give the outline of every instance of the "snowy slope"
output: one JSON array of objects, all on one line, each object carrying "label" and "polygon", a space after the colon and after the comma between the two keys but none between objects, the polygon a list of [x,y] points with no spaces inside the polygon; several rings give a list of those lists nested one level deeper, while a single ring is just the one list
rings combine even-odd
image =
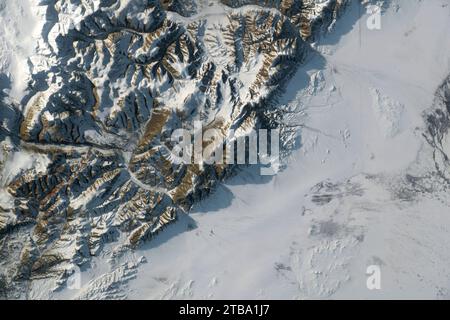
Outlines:
[{"label": "snowy slope", "polygon": [[22,98],[26,87],[29,76],[28,60],[35,52],[36,40],[39,36],[39,31],[41,30],[39,12],[36,5],[38,1],[32,0],[17,1],[3,0],[0,4],[0,74],[3,74],[0,78],[0,91],[6,88],[10,89],[10,97],[17,99]]}]

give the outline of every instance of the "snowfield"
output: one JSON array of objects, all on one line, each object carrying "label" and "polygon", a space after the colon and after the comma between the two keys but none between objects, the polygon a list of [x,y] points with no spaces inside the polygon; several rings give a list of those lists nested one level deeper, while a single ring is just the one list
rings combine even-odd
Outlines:
[{"label": "snowfield", "polygon": [[[425,180],[420,186],[414,183],[434,170],[432,152],[423,135],[426,130],[425,113],[433,109],[438,89],[450,73],[450,4],[448,0],[392,0],[383,2],[380,30],[370,30],[367,26],[368,14],[361,11],[357,1],[353,1],[332,31],[314,44],[315,51],[300,68],[279,99],[280,106],[292,113],[286,124],[298,129],[298,135],[292,138],[298,145],[286,161],[285,169],[274,177],[260,177],[258,168],[250,167],[224,183],[207,199],[197,204],[189,215],[184,215],[149,242],[134,251],[118,253],[114,243],[106,245],[104,253],[93,259],[89,267],[80,272],[81,287],[52,291],[52,284],[45,281],[34,281],[31,288],[31,298],[110,299],[418,299],[450,299],[450,192],[436,180]],[[20,66],[32,52],[28,32],[16,56],[0,54],[0,68],[0,72],[9,72],[17,97],[24,88],[13,80],[25,76]],[[370,291],[367,283],[371,276],[367,272],[374,266],[380,270],[380,287]],[[0,36],[0,48],[11,48],[14,42],[10,36]],[[5,15],[13,6],[8,1],[5,7],[0,4],[0,14]],[[16,6],[18,16],[30,17],[31,12]]]},{"label": "snowfield", "polygon": [[36,40],[39,36],[39,10],[37,10],[37,0],[26,0],[20,1],[2,0],[0,4],[0,81],[0,91],[6,88],[10,89],[10,96],[18,100],[23,97],[24,91],[26,90],[27,80],[29,73],[28,60],[35,52]]}]

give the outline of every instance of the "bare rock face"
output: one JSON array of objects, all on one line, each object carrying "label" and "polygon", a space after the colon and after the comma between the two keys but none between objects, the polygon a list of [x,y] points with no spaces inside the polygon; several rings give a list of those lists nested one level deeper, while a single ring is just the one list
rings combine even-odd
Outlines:
[{"label": "bare rock face", "polygon": [[16,173],[3,173],[0,198],[0,258],[4,285],[45,277],[64,277],[73,264],[81,266],[89,262],[91,257],[100,254],[105,243],[118,242],[130,248],[151,237],[176,218],[177,211],[188,211],[192,204],[208,194],[215,184],[233,172],[233,165],[179,164],[173,161],[169,152],[171,133],[178,128],[195,129],[194,122],[199,121],[205,127],[217,129],[225,139],[229,139],[231,130],[238,134],[259,126],[262,114],[268,107],[272,98],[298,66],[309,49],[309,40],[332,24],[346,1],[257,0],[187,1],[171,0],[101,1],[60,0],[42,2],[47,18],[39,45],[40,59],[32,67],[31,93],[22,106],[9,105],[6,109],[11,115],[1,126],[1,168],[4,172],[19,154],[38,164]]},{"label": "bare rock face", "polygon": [[313,0],[222,0],[223,3],[232,7],[239,7],[245,5],[255,5],[262,6],[279,10],[284,15],[298,28],[299,28],[301,37],[306,40],[310,40],[320,32],[329,28],[331,24],[333,24],[346,2],[342,0],[325,0],[321,1]]},{"label": "bare rock face", "polygon": [[450,106],[450,77],[448,77],[437,91],[434,103],[432,110],[425,115],[426,116],[427,130],[424,136],[428,143],[432,148],[434,166],[440,179],[443,179],[446,185],[450,186]]}]

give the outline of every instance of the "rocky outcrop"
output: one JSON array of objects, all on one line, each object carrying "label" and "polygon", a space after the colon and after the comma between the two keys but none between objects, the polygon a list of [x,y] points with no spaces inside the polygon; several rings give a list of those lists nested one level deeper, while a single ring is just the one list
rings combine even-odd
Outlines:
[{"label": "rocky outcrop", "polygon": [[437,91],[433,107],[433,109],[425,115],[426,118],[427,130],[424,136],[428,143],[433,149],[433,157],[435,168],[440,177],[446,181],[448,186],[450,186],[450,131],[449,133],[450,125],[450,77],[448,77]]}]

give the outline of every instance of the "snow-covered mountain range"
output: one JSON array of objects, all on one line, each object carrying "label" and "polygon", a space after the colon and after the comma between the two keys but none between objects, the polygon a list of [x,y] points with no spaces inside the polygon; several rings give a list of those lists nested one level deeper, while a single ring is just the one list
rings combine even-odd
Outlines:
[{"label": "snow-covered mountain range", "polygon": [[[449,258],[444,245],[449,238],[449,209],[450,46],[448,40],[450,8],[446,0],[347,1],[343,0],[182,0],[28,0],[24,5],[9,1],[0,6],[0,26],[5,31],[0,38],[0,83],[2,91],[0,106],[0,298],[68,298],[91,299],[148,298],[390,298],[407,297],[448,298]],[[195,131],[195,122],[218,130],[226,140],[258,128],[280,129],[285,167],[276,177],[258,176],[254,166],[179,164],[172,159],[170,134],[179,127]],[[366,272],[371,265],[381,269],[381,288],[369,291]]]}]

